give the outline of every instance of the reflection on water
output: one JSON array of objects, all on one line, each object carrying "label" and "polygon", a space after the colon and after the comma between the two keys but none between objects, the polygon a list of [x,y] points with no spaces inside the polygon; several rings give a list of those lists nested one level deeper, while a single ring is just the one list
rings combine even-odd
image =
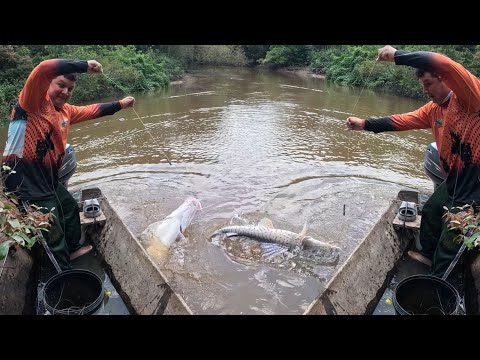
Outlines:
[{"label": "reflection on water", "polygon": [[[70,182],[71,187],[99,186],[134,234],[139,235],[149,224],[161,220],[174,210],[190,195],[200,199],[205,210],[197,214],[186,232],[187,239],[173,244],[168,258],[161,265],[171,284],[195,313],[265,313],[300,314],[314,300],[329,279],[381,215],[380,207],[389,202],[403,186],[430,191],[433,187],[423,170],[424,152],[433,138],[428,130],[378,134],[348,131],[345,126],[347,116],[382,116],[410,111],[421,106],[421,102],[354,88],[336,86],[321,79],[255,69],[205,68],[190,73],[183,84],[172,86],[168,90],[144,94],[133,94],[136,98],[135,110],[141,116],[141,122],[130,108],[113,115],[73,126],[68,140],[75,148],[78,167]],[[222,248],[211,243],[210,234],[228,224],[235,214],[256,221],[267,215],[278,228],[299,232],[307,220],[308,234],[342,248],[339,264],[303,268],[287,257],[279,263],[234,261]],[[5,144],[6,128],[0,130],[0,141]],[[163,150],[173,162],[169,166]]]}]

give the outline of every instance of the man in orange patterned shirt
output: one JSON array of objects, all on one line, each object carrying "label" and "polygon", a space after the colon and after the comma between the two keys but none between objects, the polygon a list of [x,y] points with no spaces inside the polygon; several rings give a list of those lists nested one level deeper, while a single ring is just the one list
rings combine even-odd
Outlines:
[{"label": "man in orange patterned shirt", "polygon": [[102,73],[102,65],[95,60],[83,61],[60,59],[50,59],[42,62],[31,72],[19,96],[18,101],[14,107],[9,125],[7,142],[3,155],[3,163],[16,171],[8,175],[5,182],[6,190],[15,193],[21,201],[49,209],[54,208],[54,219],[49,232],[43,232],[46,241],[62,270],[71,269],[70,260],[91,250],[91,246],[80,247],[79,243],[81,235],[80,221],[77,202],[62,184],[58,180],[58,170],[63,162],[70,125],[112,114],[124,108],[133,106],[135,99],[129,95],[120,101],[82,106],[75,106],[67,103],[71,97],[76,84],[76,73]]},{"label": "man in orange patterned shirt", "polygon": [[446,179],[435,191],[423,206],[420,234],[420,241],[422,248],[419,252],[409,251],[411,257],[432,267],[432,275],[442,277],[462,244],[453,240],[459,233],[447,229],[444,206],[454,212],[451,208],[467,204],[480,206],[480,81],[460,64],[445,56],[434,52],[411,52],[398,50],[389,45],[378,50],[378,61],[386,61],[393,62],[397,65],[407,65],[417,69],[416,74],[423,86],[423,93],[430,97],[431,101],[417,110],[408,113],[379,118],[361,119],[357,117],[348,117],[346,124],[349,129],[378,132],[431,128],[438,148],[442,167],[447,175]]}]

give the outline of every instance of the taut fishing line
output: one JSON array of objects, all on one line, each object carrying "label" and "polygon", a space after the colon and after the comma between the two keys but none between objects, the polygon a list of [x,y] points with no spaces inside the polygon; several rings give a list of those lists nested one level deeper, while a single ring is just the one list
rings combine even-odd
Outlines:
[{"label": "taut fishing line", "polygon": [[[367,84],[367,82],[373,72],[374,69],[379,59],[378,60],[378,56],[369,74],[364,82],[364,83],[357,99],[352,110],[352,114],[354,114],[354,111],[363,92],[363,91]],[[347,146],[347,161],[350,161],[350,146]],[[345,217],[346,209],[346,204],[344,204],[343,207],[343,214]],[[359,142],[361,141],[359,140],[358,140]]]},{"label": "taut fishing line", "polygon": [[[169,164],[172,165],[171,161],[170,160],[165,152],[160,146],[152,135],[148,130],[147,128],[136,111],[132,105],[132,109],[142,124],[145,130],[146,131],[157,146],[164,155]],[[116,86],[125,93],[125,95],[129,96],[127,92],[119,85],[102,71],[102,73],[108,81],[109,81]]]}]

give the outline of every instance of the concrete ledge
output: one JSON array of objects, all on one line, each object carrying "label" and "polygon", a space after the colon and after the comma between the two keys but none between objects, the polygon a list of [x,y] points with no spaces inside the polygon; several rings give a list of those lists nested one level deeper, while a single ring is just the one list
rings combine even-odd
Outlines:
[{"label": "concrete ledge", "polygon": [[372,310],[379,292],[384,286],[394,265],[398,261],[405,250],[409,241],[400,237],[393,227],[393,220],[396,216],[401,202],[396,201],[391,204],[371,231],[353,252],[334,276],[326,285],[322,293],[307,309],[303,314],[308,315],[318,315],[322,314],[331,315],[360,315],[368,313]]},{"label": "concrete ledge", "polygon": [[420,228],[421,220],[421,216],[417,214],[415,221],[411,221],[411,222],[400,220],[396,215],[393,221],[393,224],[396,229],[401,229],[405,226],[406,229],[419,230]]},{"label": "concrete ledge", "polygon": [[5,261],[5,267],[0,278],[0,315],[17,315],[33,313],[34,298],[32,298],[32,290],[36,289],[36,285],[32,285],[30,278],[34,270],[34,261],[32,255],[29,251],[18,246],[16,246],[14,255],[8,255],[6,261],[4,258],[0,262],[1,267]]},{"label": "concrete ledge", "polygon": [[[119,216],[111,206],[106,198],[101,196],[100,190],[90,189],[82,192],[82,200],[95,197],[101,198],[100,205],[107,220],[101,231],[100,236],[92,239],[98,251],[105,261],[112,276],[112,281],[119,290],[125,303],[131,307],[136,314],[143,315],[174,314],[193,314],[181,296],[176,295],[169,285],[165,276],[152,261],[134,235],[128,229],[121,220]],[[103,227],[99,224],[94,226]]]},{"label": "concrete ledge", "polygon": [[81,225],[91,225],[97,223],[101,225],[102,225],[106,222],[106,218],[104,214],[103,213],[98,216],[94,218],[87,217],[85,216],[83,211],[79,213],[80,217],[80,221]]}]

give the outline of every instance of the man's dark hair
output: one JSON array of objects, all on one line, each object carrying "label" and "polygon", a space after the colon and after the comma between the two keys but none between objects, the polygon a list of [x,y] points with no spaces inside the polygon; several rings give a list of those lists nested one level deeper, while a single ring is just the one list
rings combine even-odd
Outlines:
[{"label": "man's dark hair", "polygon": [[436,77],[438,78],[438,74],[418,68],[415,69],[415,74],[418,79],[419,79],[424,76],[427,72],[431,74],[431,76]]},{"label": "man's dark hair", "polygon": [[68,74],[64,74],[64,77],[71,81],[77,82],[75,81],[77,81],[77,77],[76,73],[70,73]]}]

